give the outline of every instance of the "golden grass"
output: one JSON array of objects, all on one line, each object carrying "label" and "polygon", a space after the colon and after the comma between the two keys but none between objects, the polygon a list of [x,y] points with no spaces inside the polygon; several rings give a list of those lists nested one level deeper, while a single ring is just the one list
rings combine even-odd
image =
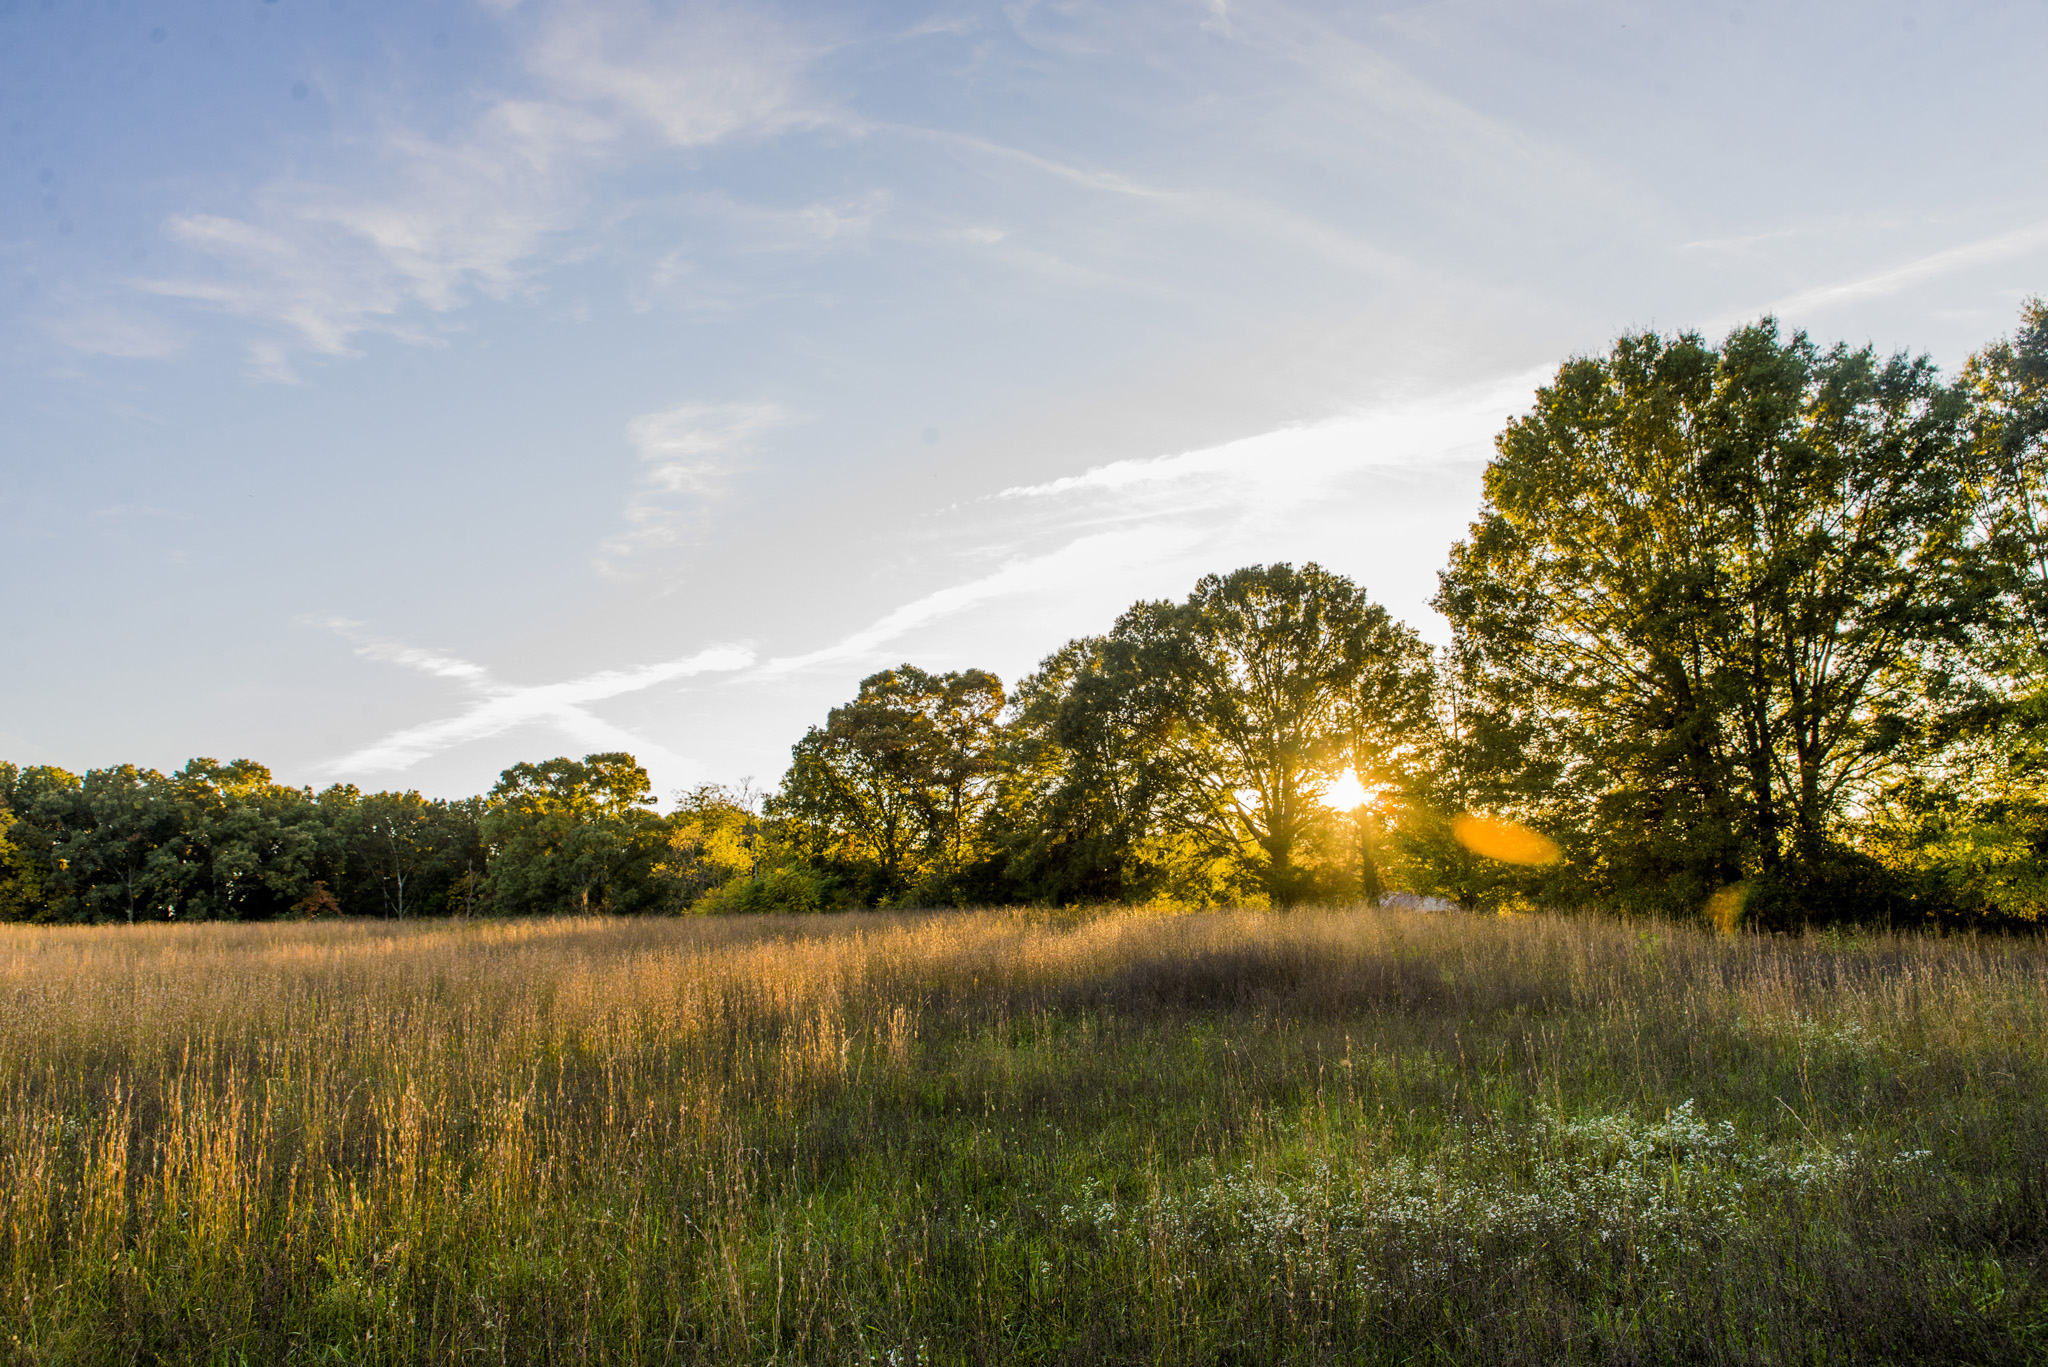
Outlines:
[{"label": "golden grass", "polygon": [[1822,1334],[1861,1336],[1841,1358],[1955,1351],[2020,1360],[2041,1345],[2036,1263],[2048,1244],[2047,952],[2033,940],[1752,938],[1583,918],[1239,912],[1192,915],[999,912],[682,920],[0,929],[0,1325],[15,1361],[765,1361],[1575,1359],[1806,1360]]}]

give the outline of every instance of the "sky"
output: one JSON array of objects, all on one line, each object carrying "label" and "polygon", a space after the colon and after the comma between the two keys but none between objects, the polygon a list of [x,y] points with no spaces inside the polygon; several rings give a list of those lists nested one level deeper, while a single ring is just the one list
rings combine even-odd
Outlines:
[{"label": "sky", "polygon": [[1122,609],[1249,563],[1318,561],[1436,641],[1435,574],[1475,514],[1492,438],[1560,363],[1641,328],[1719,335],[1768,313],[1820,340],[1929,354],[1951,372],[2048,288],[2048,5],[2021,3],[1239,3],[636,3],[632,0],[0,0],[0,758],[72,769],[251,756],[289,783],[481,793],[509,763],[623,748],[643,760],[664,797],[699,782],[774,784],[796,739],[880,668],[987,668],[1012,683],[1068,638],[1107,630]]}]

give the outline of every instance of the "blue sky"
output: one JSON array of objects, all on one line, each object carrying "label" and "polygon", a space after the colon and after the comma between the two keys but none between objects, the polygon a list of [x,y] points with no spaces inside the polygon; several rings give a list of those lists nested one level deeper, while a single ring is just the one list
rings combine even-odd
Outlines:
[{"label": "blue sky", "polygon": [[1282,558],[1339,568],[1431,637],[1434,574],[1472,514],[1491,437],[1559,361],[1640,326],[1718,332],[1769,310],[1818,336],[1928,352],[1951,369],[2048,287],[2048,7],[2028,3],[944,4],[725,5],[363,0],[0,0],[0,509],[7,609],[0,616],[0,758],[72,767],[254,756],[288,782],[478,792],[511,761],[624,747],[646,759],[659,787],[779,776],[790,744],[871,671],[902,661],[1018,676],[1067,637],[1102,630],[1133,599],[1184,594],[1200,573]]}]

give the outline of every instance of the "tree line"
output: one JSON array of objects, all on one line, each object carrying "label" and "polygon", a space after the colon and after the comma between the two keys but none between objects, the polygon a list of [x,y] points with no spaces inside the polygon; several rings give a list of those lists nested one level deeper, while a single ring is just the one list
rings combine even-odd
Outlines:
[{"label": "tree line", "polygon": [[672,814],[657,814],[649,775],[628,753],[514,765],[485,796],[451,801],[337,785],[320,792],[276,784],[264,765],[197,758],[170,775],[126,765],[74,775],[60,769],[0,763],[0,920],[50,922],[258,920],[346,915],[395,919],[429,916],[675,912],[689,910],[712,890],[759,872],[768,849],[754,794],[709,785],[681,795]]},{"label": "tree line", "polygon": [[774,792],[700,787],[659,816],[645,771],[623,753],[518,765],[476,800],[280,787],[255,763],[196,760],[177,772],[0,767],[0,916],[49,920],[825,909],[848,906],[1136,901],[1310,903],[1417,894],[1482,908],[1598,907],[1778,926],[1824,921],[2035,923],[2048,904],[2048,310],[2031,301],[2016,330],[1945,379],[1927,359],[1817,343],[1766,318],[1722,340],[1640,333],[1565,365],[1498,437],[1478,517],[1452,551],[1433,604],[1451,625],[1451,644],[1433,649],[1346,578],[1313,565],[1260,565],[1202,579],[1184,600],[1136,603],[1103,634],[1069,641],[1011,689],[986,670],[886,669],[808,730]]}]

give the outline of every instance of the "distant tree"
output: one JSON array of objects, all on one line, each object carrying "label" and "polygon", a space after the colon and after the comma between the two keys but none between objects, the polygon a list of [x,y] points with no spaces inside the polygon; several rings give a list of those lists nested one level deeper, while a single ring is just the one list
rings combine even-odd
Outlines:
[{"label": "distant tree", "polygon": [[334,821],[343,841],[347,871],[342,900],[358,913],[399,919],[449,910],[448,899],[457,884],[467,878],[463,906],[472,906],[485,865],[481,828],[483,805],[477,798],[454,801],[426,798],[415,791],[360,794],[350,790],[329,790],[320,800],[335,811]]},{"label": "distant tree", "polygon": [[316,876],[339,842],[308,792],[275,784],[267,767],[241,758],[224,765],[207,758],[194,758],[167,780],[179,805],[182,830],[180,913],[196,919],[267,919],[283,914],[310,892]]},{"label": "distant tree", "polygon": [[993,790],[997,728],[1005,699],[999,679],[981,670],[934,675],[908,664],[864,679],[854,701],[830,711],[824,726],[811,728],[792,750],[792,765],[769,807],[771,816],[796,828],[814,858],[839,862],[868,879],[873,896],[893,899],[921,886],[926,895],[947,897],[951,880],[978,854],[973,841]]},{"label": "distant tree", "polygon": [[1368,800],[1351,814],[1359,864],[1360,898],[1375,906],[1389,886],[1390,861],[1398,862],[1393,843],[1415,822],[1418,809],[1427,809],[1444,749],[1444,704],[1433,653],[1405,624],[1388,623],[1378,631],[1350,692],[1345,709],[1349,728],[1347,758]]},{"label": "distant tree", "polygon": [[306,894],[332,854],[334,839],[323,814],[305,791],[274,785],[264,766],[242,759],[226,765],[202,757],[169,776],[127,765],[88,772],[82,780],[51,768],[24,770],[10,780],[11,842],[38,889],[35,918],[68,920],[243,919],[278,916]]},{"label": "distant tree", "polygon": [[663,851],[654,873],[666,883],[678,908],[689,908],[709,893],[732,882],[758,876],[762,870],[766,843],[758,793],[748,784],[735,788],[717,784],[703,784],[676,795],[676,808],[663,822]]},{"label": "distant tree", "polygon": [[581,762],[562,757],[539,764],[519,764],[505,770],[492,790],[482,822],[482,835],[490,854],[485,885],[496,911],[515,914],[583,914],[600,911],[639,912],[658,906],[664,891],[652,872],[662,853],[661,829],[648,774],[630,754],[612,752],[587,755]]},{"label": "distant tree", "polygon": [[174,787],[157,771],[123,765],[88,772],[75,789],[52,784],[43,790],[31,811],[32,818],[51,833],[50,849],[59,888],[74,898],[81,919],[139,921],[174,917],[190,881],[184,816]]},{"label": "distant tree", "polygon": [[10,763],[0,762],[0,921],[36,921],[64,919],[70,899],[61,894],[54,852],[56,833],[30,816],[40,796],[48,790],[75,790],[79,779],[61,770],[37,766],[23,770]]},{"label": "distant tree", "polygon": [[[1392,810],[1426,767],[1431,748],[1433,677],[1429,650],[1349,580],[1318,567],[1279,564],[1204,578],[1185,601],[1134,604],[1107,636],[1070,641],[1020,684],[1005,733],[991,832],[1008,854],[1007,879],[1021,897],[1057,902],[1158,897],[1201,903],[1252,894],[1279,905],[1355,895],[1378,884],[1380,807]],[[1370,786],[1367,809],[1338,814],[1328,804],[1328,788],[1347,767]]]},{"label": "distant tree", "polygon": [[323,866],[335,895],[348,914],[398,919],[418,915],[476,912],[484,899],[487,858],[482,831],[485,799],[427,799],[415,791],[362,793],[352,786],[337,784],[313,799],[333,839],[331,859]]}]

